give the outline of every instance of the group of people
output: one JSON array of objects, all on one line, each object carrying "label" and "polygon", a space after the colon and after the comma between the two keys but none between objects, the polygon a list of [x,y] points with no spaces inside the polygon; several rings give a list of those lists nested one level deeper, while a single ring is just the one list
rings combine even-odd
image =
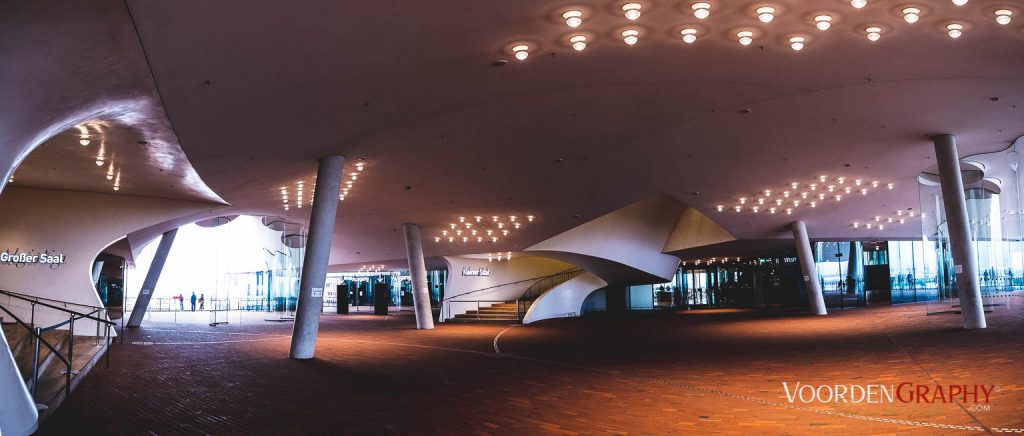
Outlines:
[{"label": "group of people", "polygon": [[[190,298],[191,306],[191,311],[197,311],[197,302],[200,311],[205,310],[205,297],[202,293],[197,297],[195,293],[193,292]],[[184,299],[185,299],[181,293],[171,298],[175,300],[178,300],[179,304],[180,310],[184,311]]]}]

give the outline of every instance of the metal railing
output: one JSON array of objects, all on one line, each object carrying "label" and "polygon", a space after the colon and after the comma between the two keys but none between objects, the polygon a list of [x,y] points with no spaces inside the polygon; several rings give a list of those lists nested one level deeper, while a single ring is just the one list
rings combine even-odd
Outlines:
[{"label": "metal railing", "polygon": [[[498,303],[515,302],[517,319],[521,319],[526,314],[521,309],[526,303],[535,299],[548,290],[585,272],[577,267],[546,276],[531,278],[487,287],[459,294],[442,300],[442,312],[441,321],[451,319],[451,303],[477,303],[477,314],[479,319],[480,303]],[[516,300],[470,300],[462,299],[468,295],[488,291],[492,291],[503,287],[520,284],[534,281]]]},{"label": "metal railing", "polygon": [[[201,306],[197,300],[196,311],[259,311],[270,312],[294,310],[297,299],[293,297],[273,297],[269,299],[265,297],[238,297],[240,298],[220,299],[206,298]],[[189,297],[185,297],[183,302],[175,298],[152,298],[146,312],[192,312],[191,304]],[[126,297],[125,302],[126,312],[134,310],[134,304],[137,298]]]},{"label": "metal railing", "polygon": [[[5,306],[0,303],[0,309],[12,318],[16,324],[26,329],[31,335],[34,341],[33,364],[30,390],[33,400],[36,400],[41,364],[39,360],[41,344],[50,350],[51,356],[55,356],[66,366],[64,390],[66,400],[70,396],[72,376],[78,373],[73,370],[74,332],[75,322],[84,319],[96,321],[96,338],[100,336],[100,324],[105,326],[104,339],[106,366],[109,367],[109,347],[111,343],[110,331],[116,324],[98,316],[105,316],[105,308],[98,307],[0,290],[0,295],[8,296],[8,305],[11,298],[27,302],[31,305],[30,323],[26,323]],[[35,326],[36,310],[37,305],[42,307],[62,312],[68,316],[68,320],[45,327]],[[44,333],[61,328],[66,325],[68,326],[67,356],[62,355],[55,345],[43,338]],[[68,309],[68,305],[90,308],[94,309],[87,313],[78,312]],[[47,301],[63,305],[63,307],[43,302]]]},{"label": "metal railing", "polygon": [[578,268],[573,268],[556,274],[545,277],[528,287],[519,299],[526,301],[531,301],[535,300],[541,295],[551,289],[565,282],[581,275],[586,272],[582,269]]}]

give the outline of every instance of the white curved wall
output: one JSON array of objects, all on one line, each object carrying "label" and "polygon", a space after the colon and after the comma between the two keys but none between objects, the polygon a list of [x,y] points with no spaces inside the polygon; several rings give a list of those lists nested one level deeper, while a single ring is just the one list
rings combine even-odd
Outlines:
[{"label": "white curved wall", "polygon": [[546,319],[574,316],[579,316],[582,312],[583,303],[589,294],[608,285],[605,281],[595,275],[588,272],[567,281],[549,290],[535,300],[524,318],[523,323],[527,324]]},{"label": "white curved wall", "polygon": [[632,204],[597,218],[530,247],[526,251],[539,253],[575,264],[609,282],[622,283],[651,283],[651,276],[669,281],[679,265],[679,259],[674,256],[663,254],[663,249],[673,232],[685,207],[683,203],[668,195],[661,194]]},{"label": "white curved wall", "polygon": [[0,434],[5,435],[19,436],[31,434],[37,429],[38,412],[32,399],[22,380],[9,346],[2,330],[0,330],[0,398],[2,398],[2,405],[0,405]]},{"label": "white curved wall", "polygon": [[[14,292],[93,306],[102,305],[91,280],[92,264],[97,254],[112,242],[135,230],[178,217],[221,206],[217,204],[93,193],[10,187],[0,195],[0,252],[12,250],[59,253],[66,255],[66,263],[56,268],[38,264],[19,267],[12,265],[0,265],[0,289]],[[28,315],[29,305],[13,300],[9,305],[18,309],[17,316]],[[37,324],[60,322],[54,317],[40,316],[37,311]],[[83,328],[83,335],[96,329],[76,324],[76,329]]]},{"label": "white curved wall", "polygon": [[[511,261],[489,262],[486,258],[482,259],[459,256],[444,257],[449,272],[444,299],[449,300],[490,301],[480,305],[486,307],[496,302],[512,300],[518,298],[535,280],[512,284],[510,283],[552,275],[573,268],[570,264],[549,258],[515,253]],[[441,320],[476,309],[477,303],[446,302],[442,307]],[[462,276],[463,267],[478,268],[489,268],[490,276]],[[474,291],[495,286],[495,288],[479,292]]]}]

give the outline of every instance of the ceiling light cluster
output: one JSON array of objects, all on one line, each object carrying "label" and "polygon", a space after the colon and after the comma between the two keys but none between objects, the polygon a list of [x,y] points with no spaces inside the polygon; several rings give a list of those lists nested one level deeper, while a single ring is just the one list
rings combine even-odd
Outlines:
[{"label": "ceiling light cluster", "polygon": [[925,218],[925,213],[918,214],[911,208],[897,210],[887,216],[877,215],[865,220],[852,222],[851,227],[856,229],[873,230],[884,230],[887,228],[891,228],[896,225],[901,225],[906,223],[911,219],[916,217]]},{"label": "ceiling light cluster", "polygon": [[512,251],[508,251],[504,253],[500,252],[494,253],[488,253],[488,261],[491,262],[495,261],[495,258],[497,262],[506,261],[510,261],[512,256]]},{"label": "ceiling light cluster", "polygon": [[434,241],[438,243],[444,242],[453,243],[482,243],[486,242],[497,243],[503,238],[509,237],[512,233],[535,221],[536,217],[532,215],[519,216],[515,215],[502,216],[496,215],[485,216],[480,214],[473,216],[460,216],[454,221],[448,224],[434,237]]},{"label": "ceiling light cluster", "polygon": [[[767,2],[758,2],[746,11],[761,24],[773,23],[780,12],[778,5]],[[571,29],[578,29],[583,25],[585,16],[589,13],[583,8],[574,7],[560,10],[556,15]],[[836,15],[831,12],[823,11],[811,16],[807,21],[820,31],[830,30],[836,22]],[[902,6],[895,10],[907,23],[917,23],[926,13],[926,9],[918,5],[911,4]],[[730,32],[742,46],[751,45],[755,39],[762,37],[764,33],[748,28],[740,28]],[[513,56],[520,61],[526,60],[537,45],[526,42],[517,42],[506,46]],[[643,3],[629,2],[618,6],[626,20],[632,22],[640,19],[644,8]],[[587,33],[572,33],[561,40],[576,51],[582,51],[587,48],[589,41]],[[706,20],[711,16],[712,3],[703,1],[694,1],[688,5],[695,19]],[[880,40],[886,28],[880,24],[868,24],[856,29],[872,42]],[[706,32],[692,25],[685,25],[678,31],[684,43],[691,44],[697,41],[699,35]],[[795,34],[783,39],[793,51],[801,51],[812,39],[805,35]],[[625,43],[630,46],[637,44],[643,30],[631,27],[617,32]],[[992,11],[998,24],[1005,25],[1011,22],[1014,10],[1000,6]],[[954,39],[961,37],[968,25],[961,22],[948,22],[945,26],[947,34]],[[849,4],[858,10],[868,6],[868,0],[851,0]],[[969,0],[951,0],[955,6],[965,6]]]},{"label": "ceiling light cluster", "polygon": [[379,273],[383,270],[385,266],[381,264],[382,265],[364,265],[360,267],[359,273]]},{"label": "ceiling light cluster", "polygon": [[727,264],[740,262],[743,260],[739,257],[725,257],[721,258],[714,257],[707,259],[699,259],[688,261],[682,261],[680,265],[683,266],[687,266],[689,262],[693,262],[693,265],[699,266],[703,264],[706,265],[711,265],[717,263],[723,264]]},{"label": "ceiling light cluster", "polygon": [[[293,207],[301,209],[305,205],[312,205],[315,191],[315,184],[311,179],[300,179],[288,185],[281,185],[278,189],[282,207],[286,212]],[[344,201],[351,193],[356,183],[364,173],[367,163],[365,158],[360,158],[352,167],[343,172],[342,185],[339,192],[339,201]],[[314,185],[311,189],[307,189],[307,180]]]},{"label": "ceiling light cluster", "polygon": [[339,200],[344,201],[350,194],[350,193],[358,179],[363,173],[366,166],[366,158],[362,158],[355,163],[355,171],[346,172],[347,176],[342,178],[344,181],[339,194]]},{"label": "ceiling light cluster", "polygon": [[[94,143],[94,140],[98,140],[99,146],[94,161],[95,165],[99,167],[108,166],[104,172],[104,176],[106,180],[112,182],[112,186],[113,191],[119,191],[121,186],[121,171],[116,169],[113,161],[114,157],[107,150],[106,136],[103,130],[104,124],[102,121],[93,121],[76,125],[74,127],[77,132],[73,134],[77,139],[78,144],[82,146],[88,146]],[[9,181],[14,181],[12,177]]]},{"label": "ceiling light cluster", "polygon": [[721,203],[714,206],[717,212],[729,211],[739,213],[746,211],[756,214],[783,214],[790,215],[802,208],[814,209],[832,202],[839,202],[851,196],[865,196],[873,190],[883,188],[891,190],[895,188],[895,183],[885,183],[860,177],[834,176],[821,175],[809,182],[791,182],[780,189],[772,188],[765,188],[751,195],[739,194],[731,204]]}]

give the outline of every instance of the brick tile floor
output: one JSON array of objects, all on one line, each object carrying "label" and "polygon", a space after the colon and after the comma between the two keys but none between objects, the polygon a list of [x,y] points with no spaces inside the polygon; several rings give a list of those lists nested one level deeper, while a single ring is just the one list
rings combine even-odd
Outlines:
[{"label": "brick tile floor", "polygon": [[[925,434],[970,432],[947,426],[968,426],[986,430],[1024,428],[1024,298],[1017,297],[989,316],[989,330],[963,331],[959,314],[926,316],[923,304],[841,311],[825,317],[737,310],[690,311],[630,316],[624,319],[563,319],[526,326],[463,324],[444,324],[432,331],[415,331],[412,316],[324,315],[315,360],[302,362],[287,360],[291,324],[260,323],[214,327],[153,322],[125,334],[125,343],[113,347],[111,368],[95,367],[62,408],[42,427],[41,434],[590,434],[672,434],[695,433],[752,434]],[[897,384],[901,382],[997,385],[989,411],[969,411],[957,404],[789,404],[781,384]],[[494,337],[506,329],[498,342],[501,354],[495,355]]]}]

